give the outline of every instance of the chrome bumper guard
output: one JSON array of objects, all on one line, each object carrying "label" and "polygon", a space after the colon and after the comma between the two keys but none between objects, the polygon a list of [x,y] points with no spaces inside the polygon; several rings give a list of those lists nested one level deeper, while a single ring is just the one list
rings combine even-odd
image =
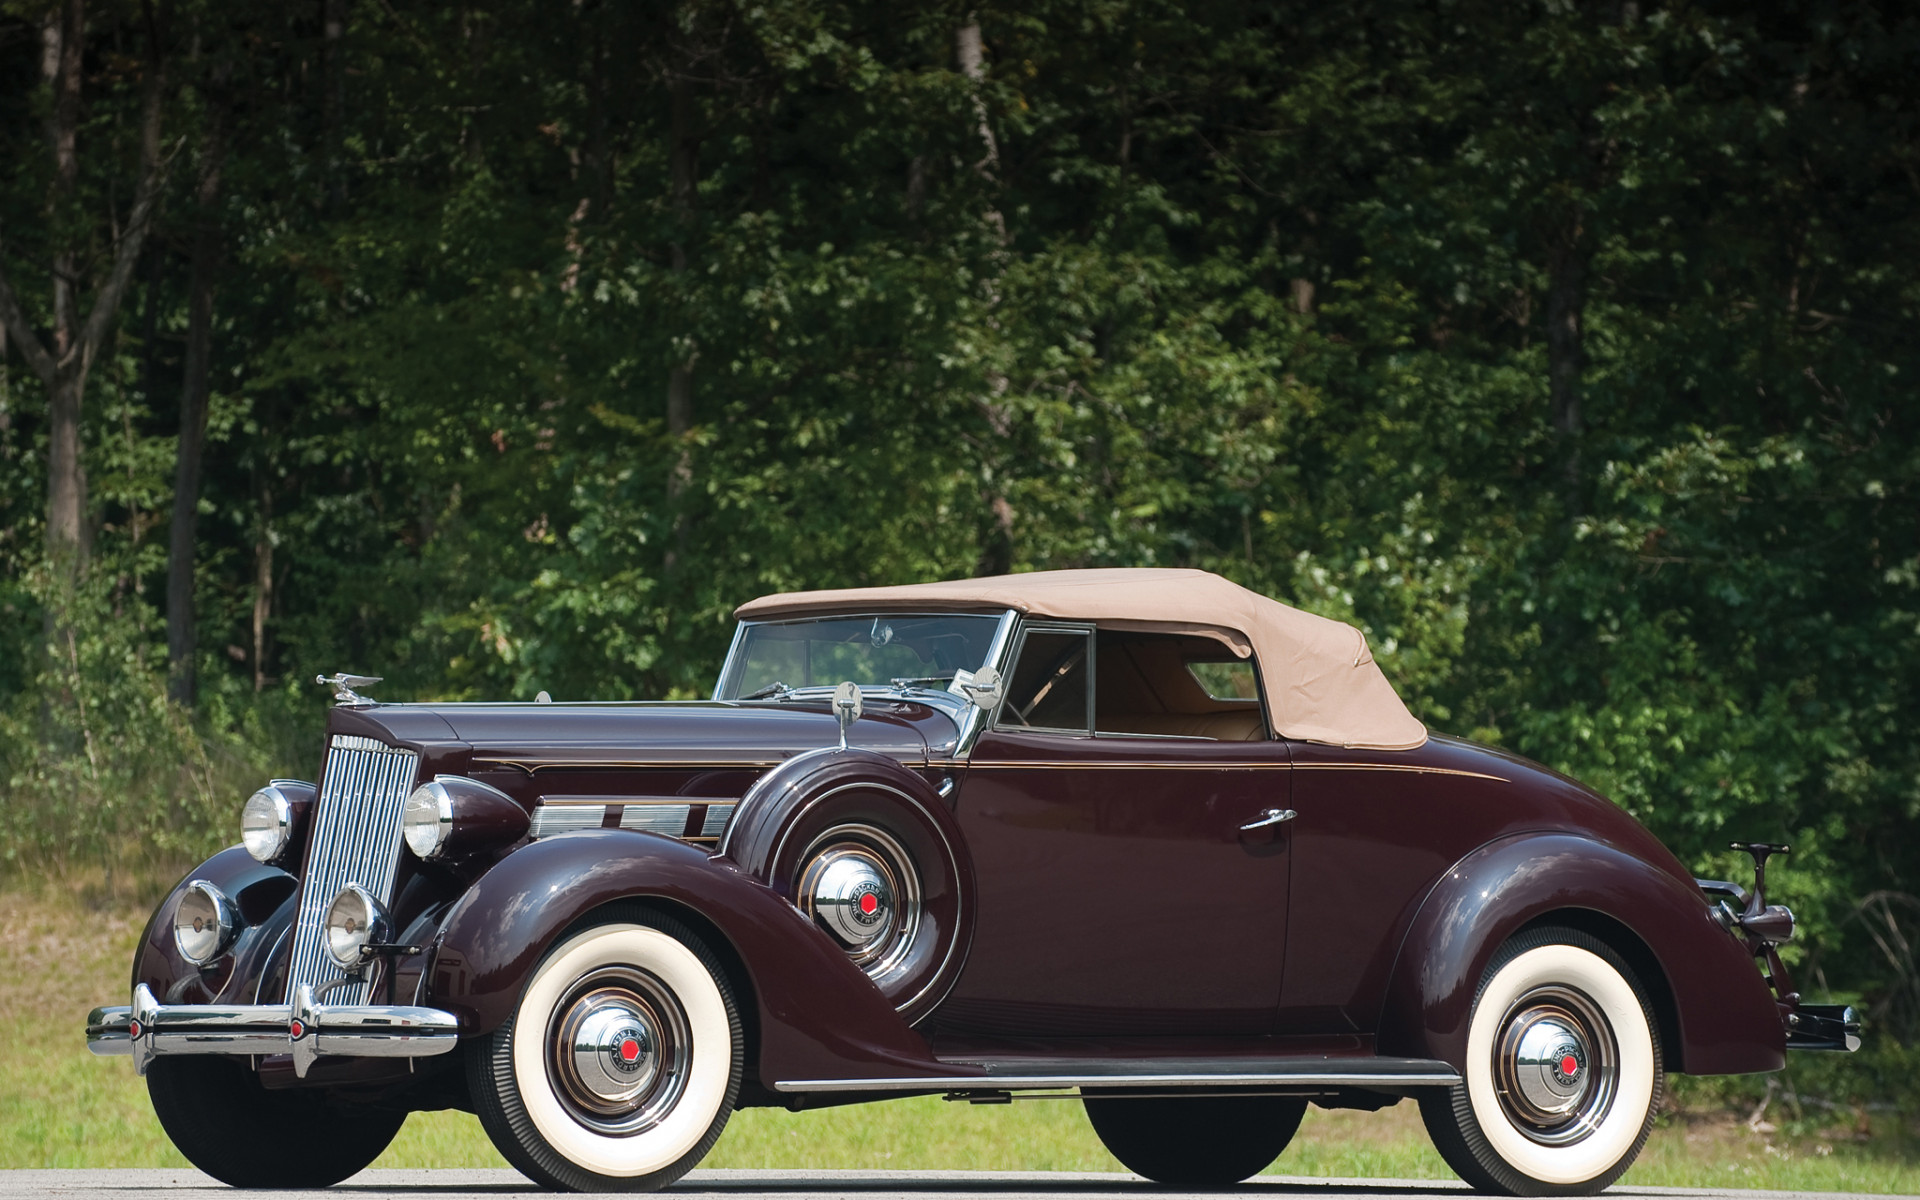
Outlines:
[{"label": "chrome bumper guard", "polygon": [[319,1056],[406,1058],[435,1056],[454,1050],[458,1037],[457,1021],[450,1013],[425,1007],[369,1005],[331,1006],[316,1004],[311,986],[300,986],[291,1005],[160,1005],[145,983],[135,986],[131,1005],[93,1009],[86,1024],[89,1049],[96,1055],[132,1055],[137,1073],[144,1076],[151,1059],[164,1055],[199,1054],[252,1055],[291,1054],[297,1076],[304,1077]]},{"label": "chrome bumper guard", "polygon": [[1849,1052],[1857,1051],[1861,1045],[1859,1017],[1851,1006],[1802,1004],[1786,1018],[1788,1026],[1787,1047],[1791,1049],[1822,1050]]}]

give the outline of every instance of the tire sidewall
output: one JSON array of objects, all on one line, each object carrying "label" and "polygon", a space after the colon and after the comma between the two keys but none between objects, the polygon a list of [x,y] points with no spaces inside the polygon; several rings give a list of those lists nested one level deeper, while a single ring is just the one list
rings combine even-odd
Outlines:
[{"label": "tire sidewall", "polygon": [[[1453,1110],[1469,1152],[1503,1190],[1518,1194],[1583,1194],[1602,1190],[1629,1167],[1647,1138],[1664,1085],[1658,1029],[1632,971],[1608,946],[1580,932],[1563,929],[1541,929],[1517,936],[1490,965],[1476,998],[1470,1022],[1464,1080],[1453,1092]],[[1494,1087],[1493,1058],[1502,1023],[1517,1000],[1533,989],[1551,984],[1571,988],[1590,998],[1611,1027],[1619,1067],[1613,1098],[1598,1127],[1587,1137],[1566,1146],[1546,1146],[1527,1137],[1505,1112]]]},{"label": "tire sidewall", "polygon": [[[480,1102],[496,1144],[517,1167],[545,1184],[579,1190],[650,1190],[672,1182],[703,1158],[718,1138],[737,1100],[742,1072],[743,1042],[738,1014],[723,970],[710,952],[679,923],[647,913],[625,912],[573,932],[556,944],[530,978],[510,1021],[488,1039],[486,1077],[492,1080],[494,1095]],[[547,1068],[546,1045],[554,1019],[574,983],[592,971],[609,966],[643,969],[669,989],[685,1014],[691,1047],[686,1088],[660,1123],[633,1135],[613,1135],[592,1130],[570,1115]]]}]

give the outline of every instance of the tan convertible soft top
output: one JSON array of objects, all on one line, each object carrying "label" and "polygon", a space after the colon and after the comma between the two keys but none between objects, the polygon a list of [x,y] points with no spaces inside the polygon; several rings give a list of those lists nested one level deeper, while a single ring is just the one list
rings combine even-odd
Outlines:
[{"label": "tan convertible soft top", "polygon": [[832,612],[974,609],[1012,609],[1025,615],[1096,622],[1105,627],[1203,635],[1222,642],[1240,656],[1257,655],[1266,702],[1277,732],[1287,738],[1351,747],[1389,750],[1412,749],[1426,742],[1426,727],[1410,714],[1373,659],[1363,634],[1349,625],[1294,609],[1208,572],[1188,569],[1121,568],[1038,572],[945,582],[789,593],[760,597],[737,608],[735,616],[748,621]]}]

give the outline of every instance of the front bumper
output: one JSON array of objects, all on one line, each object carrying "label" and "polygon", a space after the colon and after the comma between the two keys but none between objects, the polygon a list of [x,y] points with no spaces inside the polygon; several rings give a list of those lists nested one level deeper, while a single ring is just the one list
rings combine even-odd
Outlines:
[{"label": "front bumper", "polygon": [[449,1013],[425,1007],[368,1005],[332,1006],[317,1004],[311,986],[299,986],[293,1003],[278,1005],[160,1005],[144,983],[135,986],[131,1005],[96,1008],[87,1018],[88,1048],[97,1055],[132,1055],[137,1073],[144,1075],[152,1058],[164,1055],[201,1054],[248,1055],[291,1054],[296,1074],[303,1078],[318,1056],[412,1058],[445,1054],[458,1044],[457,1020]]}]

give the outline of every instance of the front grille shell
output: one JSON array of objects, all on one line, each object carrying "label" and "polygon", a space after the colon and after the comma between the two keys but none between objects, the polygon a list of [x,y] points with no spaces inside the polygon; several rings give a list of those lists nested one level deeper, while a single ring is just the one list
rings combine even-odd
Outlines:
[{"label": "front grille shell", "polygon": [[[297,912],[287,994],[289,999],[300,984],[312,985],[316,993],[345,974],[326,953],[324,921],[333,900],[348,883],[357,883],[389,907],[402,844],[401,812],[418,774],[418,754],[365,737],[335,734],[330,740],[313,814],[306,869]],[[325,997],[328,1004],[368,1004],[370,983],[359,981],[342,985]]]}]

